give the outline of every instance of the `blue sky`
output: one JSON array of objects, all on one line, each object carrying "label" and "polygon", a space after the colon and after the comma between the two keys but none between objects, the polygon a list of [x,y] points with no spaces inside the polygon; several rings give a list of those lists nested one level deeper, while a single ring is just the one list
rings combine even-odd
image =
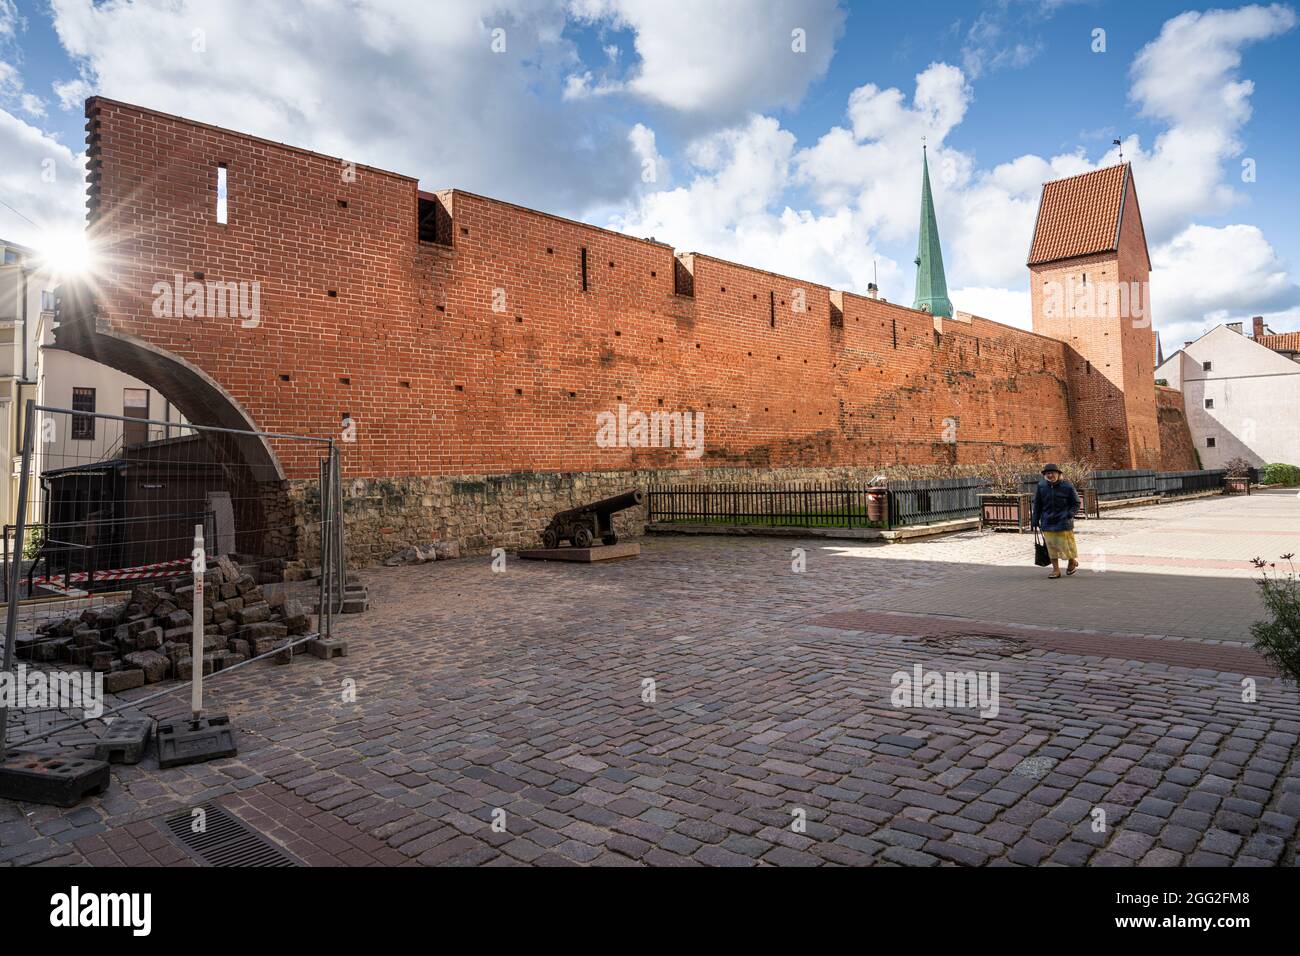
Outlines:
[{"label": "blue sky", "polygon": [[[95,92],[419,176],[425,188],[461,187],[857,292],[877,273],[885,296],[911,303],[922,133],[928,138],[951,295],[957,307],[1027,327],[1025,254],[1041,181],[1113,163],[1117,137],[1132,161],[1152,248],[1154,317],[1168,348],[1218,322],[1263,313],[1275,329],[1300,327],[1296,107],[1300,36],[1296,11],[1285,4],[1192,5],[1174,0],[934,0],[909,4],[791,0],[463,0],[453,3],[348,3],[152,0],[0,0],[0,198],[23,215],[0,206],[0,235],[40,245],[60,241],[79,226],[83,96]],[[1241,180],[1244,159],[1254,161],[1255,182]],[[1093,51],[1097,29],[1105,31],[1105,52]]]}]

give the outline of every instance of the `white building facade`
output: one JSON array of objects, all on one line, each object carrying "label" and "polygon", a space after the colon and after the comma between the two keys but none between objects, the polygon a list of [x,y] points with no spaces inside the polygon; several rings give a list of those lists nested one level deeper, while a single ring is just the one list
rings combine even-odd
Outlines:
[{"label": "white building facade", "polygon": [[[54,279],[42,268],[34,251],[23,246],[0,239],[0,454],[4,455],[6,474],[0,485],[0,524],[9,525],[16,521],[26,401],[50,407],[180,423],[184,418],[163,396],[132,376],[53,346],[56,302]],[[170,437],[166,426],[130,422],[112,426],[113,436],[104,434],[104,423],[93,419],[73,420],[75,426],[39,433],[45,440],[36,444],[29,494],[28,521],[41,521],[40,471],[83,463],[110,456],[119,444]]]},{"label": "white building facade", "polygon": [[1232,458],[1241,457],[1256,466],[1276,462],[1300,466],[1300,361],[1265,346],[1242,333],[1240,323],[1220,325],[1166,359],[1156,370],[1156,378],[1183,392],[1187,422],[1203,468],[1222,468]]}]

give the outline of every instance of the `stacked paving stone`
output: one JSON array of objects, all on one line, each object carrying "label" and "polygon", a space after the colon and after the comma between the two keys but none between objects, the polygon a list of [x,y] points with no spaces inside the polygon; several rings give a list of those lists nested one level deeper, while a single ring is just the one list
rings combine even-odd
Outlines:
[{"label": "stacked paving stone", "polygon": [[[194,587],[191,579],[183,578],[164,584],[142,584],[135,587],[125,602],[84,610],[80,615],[44,624],[31,641],[19,642],[18,655],[34,661],[50,662],[60,660],[104,672],[105,690],[113,693],[172,677],[183,680],[192,677],[193,616]],[[201,666],[205,675],[286,646],[292,636],[308,633],[311,623],[307,610],[298,601],[288,600],[280,590],[266,595],[261,586],[232,559],[222,556],[205,572],[203,595],[203,652]]]}]

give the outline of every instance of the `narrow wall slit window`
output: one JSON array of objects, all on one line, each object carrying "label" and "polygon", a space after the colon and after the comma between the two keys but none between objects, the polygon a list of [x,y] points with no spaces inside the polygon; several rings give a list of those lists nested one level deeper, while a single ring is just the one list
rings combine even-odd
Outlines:
[{"label": "narrow wall slit window", "polygon": [[217,169],[216,209],[216,223],[221,224],[227,224],[228,220],[227,191],[227,167],[223,164],[218,164]]},{"label": "narrow wall slit window", "polygon": [[588,291],[588,256],[586,247],[581,247],[581,287],[583,292]]},{"label": "narrow wall slit window", "polygon": [[72,411],[86,414],[73,414],[71,424],[71,440],[93,440],[95,436],[95,420],[93,416],[96,406],[96,392],[95,388],[79,387],[74,387],[72,398]]}]

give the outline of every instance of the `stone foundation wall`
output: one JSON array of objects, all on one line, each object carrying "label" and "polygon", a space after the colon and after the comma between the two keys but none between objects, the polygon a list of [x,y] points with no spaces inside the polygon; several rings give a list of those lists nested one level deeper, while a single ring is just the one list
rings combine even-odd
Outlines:
[{"label": "stone foundation wall", "polygon": [[[880,469],[847,466],[826,468],[782,468],[759,471],[743,468],[614,471],[594,473],[518,473],[503,475],[367,479],[353,479],[344,483],[344,516],[349,566],[360,567],[376,564],[397,551],[437,540],[456,541],[464,554],[483,554],[497,548],[538,547],[540,532],[555,512],[637,488],[644,490],[653,485],[732,483],[787,485],[800,482],[868,482]],[[296,507],[302,558],[310,564],[319,562],[318,495],[315,482],[290,482],[289,499]],[[645,532],[646,507],[619,512],[614,523],[618,534],[632,536]]]}]

